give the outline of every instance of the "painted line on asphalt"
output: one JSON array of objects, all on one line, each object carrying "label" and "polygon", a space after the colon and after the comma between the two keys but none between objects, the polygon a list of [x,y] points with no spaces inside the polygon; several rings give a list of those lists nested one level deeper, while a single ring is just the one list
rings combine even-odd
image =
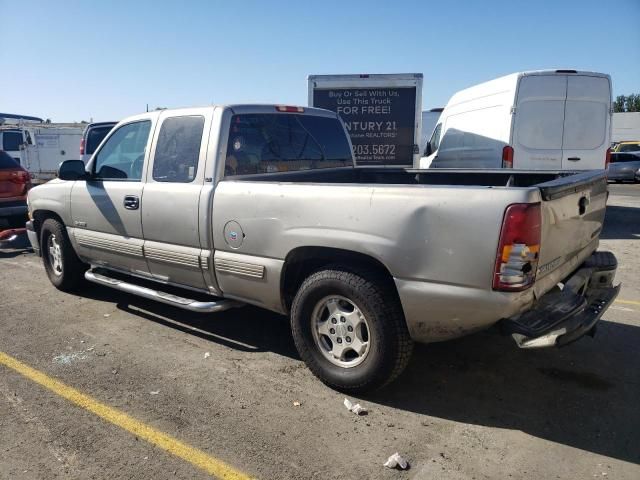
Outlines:
[{"label": "painted line on asphalt", "polygon": [[640,306],[640,301],[639,301],[616,299],[614,302],[614,303],[627,304],[632,305],[636,305]]},{"label": "painted line on asphalt", "polygon": [[227,480],[243,480],[253,478],[248,475],[213,457],[200,450],[185,443],[167,434],[147,425],[123,412],[109,406],[31,367],[0,351],[0,364],[13,370],[21,375],[46,388],[59,396],[117,426],[144,440],[182,459],[216,477]]}]

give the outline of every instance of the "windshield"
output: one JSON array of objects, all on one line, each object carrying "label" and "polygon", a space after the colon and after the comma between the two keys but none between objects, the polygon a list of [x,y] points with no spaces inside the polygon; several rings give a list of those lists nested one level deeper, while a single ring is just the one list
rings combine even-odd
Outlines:
[{"label": "windshield", "polygon": [[227,151],[225,169],[225,175],[240,175],[348,166],[352,166],[352,155],[345,131],[337,118],[333,118],[295,114],[277,114],[241,114],[232,116]]},{"label": "windshield", "polygon": [[640,151],[640,144],[621,144],[618,149],[617,151],[620,152],[633,152]]}]

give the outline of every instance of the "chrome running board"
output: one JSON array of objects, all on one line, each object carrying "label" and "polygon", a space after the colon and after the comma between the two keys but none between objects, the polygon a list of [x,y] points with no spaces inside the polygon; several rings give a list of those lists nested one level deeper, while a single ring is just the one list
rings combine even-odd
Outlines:
[{"label": "chrome running board", "polygon": [[105,275],[89,269],[85,274],[85,279],[91,282],[116,289],[124,292],[184,309],[196,312],[207,313],[219,312],[244,305],[243,303],[231,300],[223,299],[209,302],[205,302],[183,297],[144,287]]}]

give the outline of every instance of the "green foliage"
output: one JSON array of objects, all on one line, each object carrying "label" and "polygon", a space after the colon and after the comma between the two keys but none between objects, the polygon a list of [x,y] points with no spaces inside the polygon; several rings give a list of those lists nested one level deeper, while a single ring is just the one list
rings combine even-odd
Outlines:
[{"label": "green foliage", "polygon": [[613,103],[614,112],[640,112],[640,94],[631,94],[626,96],[622,95],[617,96]]}]

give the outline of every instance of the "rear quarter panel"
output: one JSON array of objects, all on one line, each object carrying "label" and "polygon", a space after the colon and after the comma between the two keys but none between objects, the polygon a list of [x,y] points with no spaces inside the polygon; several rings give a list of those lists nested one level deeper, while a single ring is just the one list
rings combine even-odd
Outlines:
[{"label": "rear quarter panel", "polygon": [[[257,292],[261,297],[255,300],[262,305],[280,304],[280,269],[289,252],[298,247],[311,246],[338,248],[368,255],[380,261],[396,279],[412,280],[444,285],[455,285],[490,291],[498,238],[505,207],[511,203],[540,200],[536,189],[469,187],[384,186],[223,181],[218,184],[214,198],[213,217],[213,234],[216,258],[232,256],[234,260],[267,267],[259,289],[252,289],[249,283],[238,284],[225,281],[225,275],[215,271],[224,294],[246,298]],[[240,245],[232,248],[224,233],[225,225],[233,221],[240,226],[243,237]],[[264,289],[265,278],[272,285]]]}]

